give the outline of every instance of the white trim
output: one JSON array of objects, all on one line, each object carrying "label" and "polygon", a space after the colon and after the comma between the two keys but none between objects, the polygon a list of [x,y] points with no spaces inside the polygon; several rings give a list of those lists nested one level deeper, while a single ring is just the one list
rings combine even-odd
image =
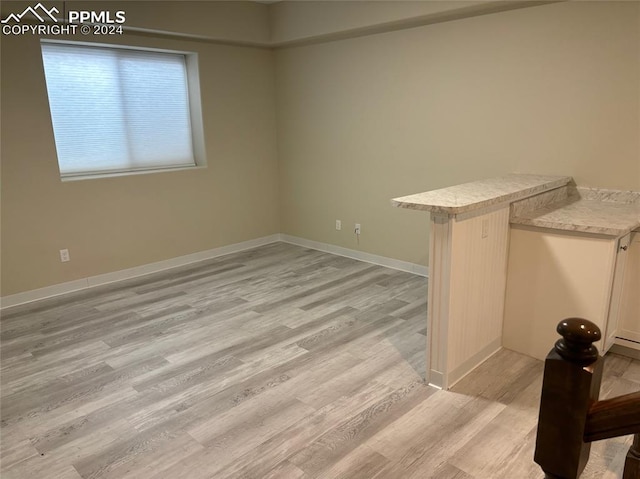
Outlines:
[{"label": "white trim", "polygon": [[448,381],[447,361],[449,326],[450,286],[452,236],[452,222],[448,215],[433,213],[430,217],[429,254],[432,271],[432,279],[428,282],[427,299],[427,343],[426,370],[428,374],[426,379],[429,384],[434,384],[443,389],[447,390],[449,386]]},{"label": "white trim", "polygon": [[428,385],[435,388],[443,390],[443,385],[445,382],[445,376],[443,372],[432,369],[430,369],[426,372],[428,376],[426,380]]},{"label": "white trim", "polygon": [[418,275],[428,277],[428,267],[417,264],[391,258],[329,244],[306,239],[285,234],[281,234],[279,239],[283,242],[329,253],[354,259]]},{"label": "white trim", "polygon": [[616,336],[614,345],[624,346],[624,347],[640,351],[640,342],[635,341],[630,339],[626,339],[621,337],[617,337]]},{"label": "white trim", "polygon": [[625,341],[634,342],[640,344],[640,331],[637,332],[625,329],[621,329],[616,332],[615,337],[616,335],[616,340],[621,340]]},{"label": "white trim", "polygon": [[492,341],[486,346],[448,374],[448,379],[449,383],[447,389],[452,388],[457,383],[502,349],[502,336]]},{"label": "white trim", "polygon": [[280,234],[272,235],[220,247],[131,268],[98,275],[15,294],[0,298],[0,308],[2,309],[82,290],[155,273],[241,251],[280,241]]},{"label": "white trim", "polygon": [[640,360],[640,344],[629,341],[621,340],[617,337],[616,343],[610,348],[609,353],[613,353]]}]

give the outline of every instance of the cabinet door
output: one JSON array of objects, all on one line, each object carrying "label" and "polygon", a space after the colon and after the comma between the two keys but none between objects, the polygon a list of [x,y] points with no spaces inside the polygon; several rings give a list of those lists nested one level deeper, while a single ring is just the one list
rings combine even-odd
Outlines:
[{"label": "cabinet door", "polygon": [[[510,240],[503,334],[503,347],[543,360],[559,337],[556,328],[559,321],[569,317],[582,317],[592,321],[605,333],[615,263],[616,239],[580,233],[554,231],[512,226]],[[601,340],[595,346],[602,351],[603,345]]]},{"label": "cabinet door", "polygon": [[630,244],[630,233],[619,240],[617,250],[615,267],[611,291],[611,295],[603,353],[607,351],[614,343],[618,332],[621,307],[621,303],[623,288],[628,256],[628,251]]},{"label": "cabinet door", "polygon": [[623,288],[617,337],[617,343],[627,347],[640,350],[640,230],[632,234],[631,242],[627,252],[628,257],[626,267],[623,283]]}]

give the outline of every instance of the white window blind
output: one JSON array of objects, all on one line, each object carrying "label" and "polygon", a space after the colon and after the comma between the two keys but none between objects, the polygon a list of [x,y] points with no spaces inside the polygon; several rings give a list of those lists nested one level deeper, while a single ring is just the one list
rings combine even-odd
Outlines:
[{"label": "white window blind", "polygon": [[43,42],[41,46],[54,133],[61,176],[69,176],[191,166],[196,164],[193,145],[185,55],[152,51]]}]

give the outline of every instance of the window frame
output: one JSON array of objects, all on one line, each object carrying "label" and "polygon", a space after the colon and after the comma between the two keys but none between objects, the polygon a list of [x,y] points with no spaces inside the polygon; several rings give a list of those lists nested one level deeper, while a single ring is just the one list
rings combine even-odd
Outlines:
[{"label": "window frame", "polygon": [[[64,44],[76,47],[99,48],[115,50],[132,50],[138,52],[149,52],[171,54],[184,57],[186,73],[191,139],[194,161],[194,165],[180,165],[172,166],[168,165],[133,168],[114,170],[100,170],[66,173],[61,173],[58,155],[58,149],[56,143],[56,160],[61,181],[70,181],[113,177],[187,170],[202,169],[207,167],[202,110],[198,56],[197,52],[125,45],[90,42],[86,42],[41,38],[40,43],[41,56],[43,63],[43,73],[46,84],[46,72],[44,68],[44,62],[42,44]],[[53,130],[53,116],[50,105],[48,85],[45,86],[47,94],[47,102]]]}]

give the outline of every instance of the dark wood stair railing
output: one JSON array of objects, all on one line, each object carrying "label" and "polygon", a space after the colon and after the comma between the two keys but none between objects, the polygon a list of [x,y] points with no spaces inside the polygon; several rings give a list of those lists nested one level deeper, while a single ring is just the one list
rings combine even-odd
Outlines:
[{"label": "dark wood stair railing", "polygon": [[626,457],[623,479],[640,479],[640,392],[633,393],[598,402],[604,360],[599,354],[593,343],[601,339],[601,333],[598,327],[590,321],[579,318],[570,318],[559,322],[557,330],[561,337],[545,359],[545,365],[534,459],[542,468],[547,479],[577,479],[584,469],[589,458],[591,442],[602,439],[635,434],[634,441]]}]

